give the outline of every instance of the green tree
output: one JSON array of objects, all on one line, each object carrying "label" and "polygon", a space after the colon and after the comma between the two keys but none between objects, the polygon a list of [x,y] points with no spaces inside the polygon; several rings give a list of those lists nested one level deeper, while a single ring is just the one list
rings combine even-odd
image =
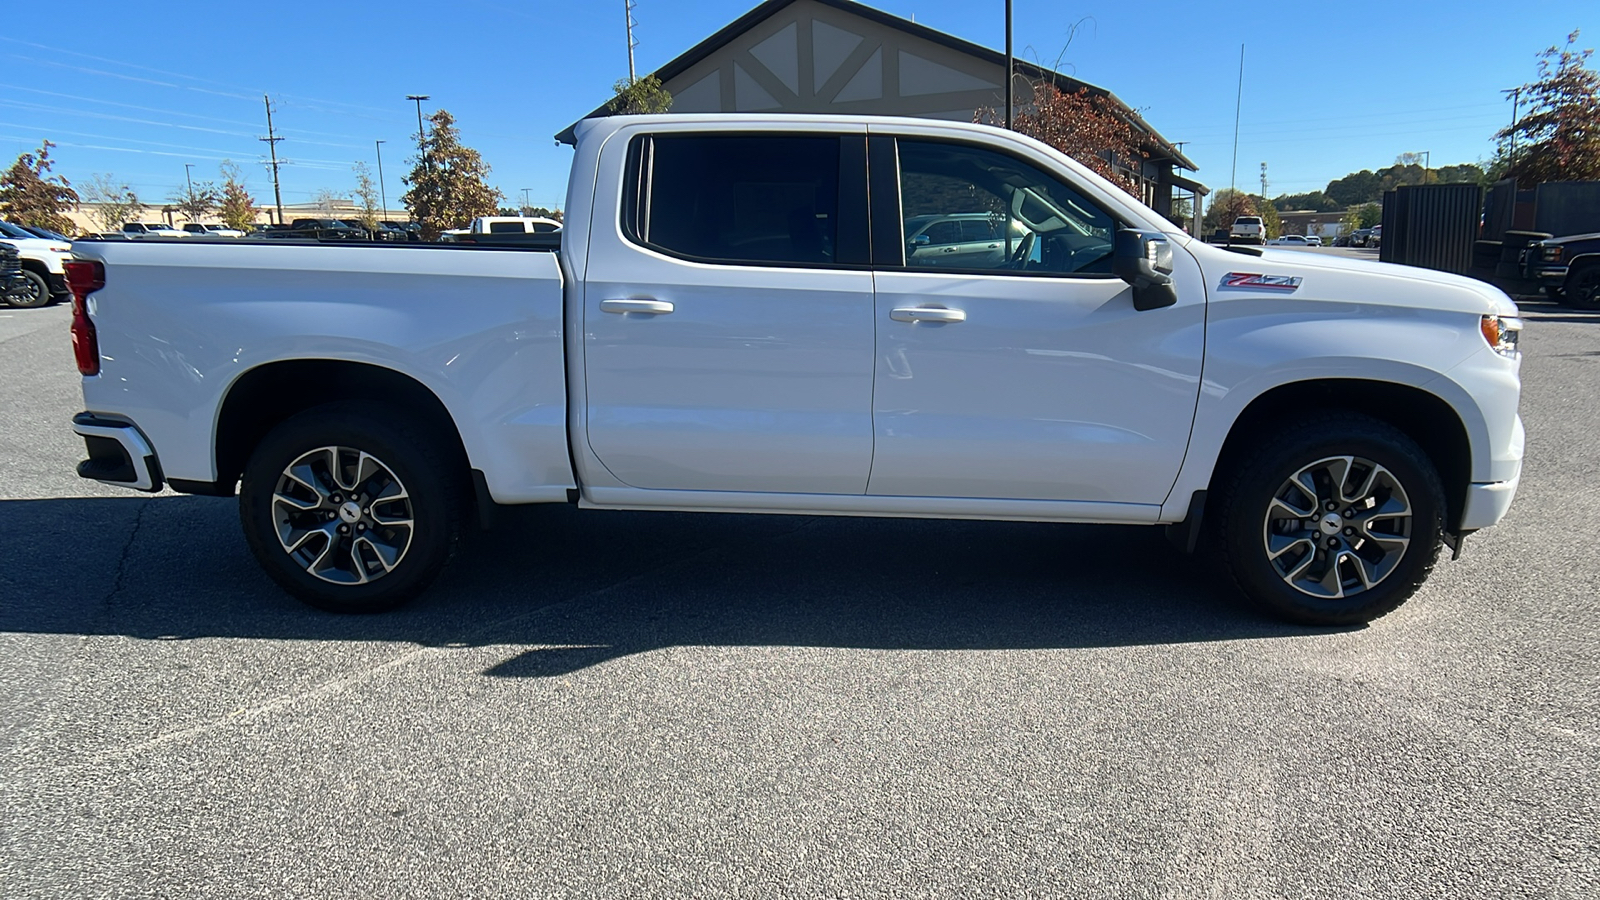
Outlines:
[{"label": "green tree", "polygon": [[1273,200],[1273,206],[1280,212],[1307,210],[1322,212],[1336,211],[1342,207],[1321,191],[1314,191],[1305,194],[1282,195]]},{"label": "green tree", "polygon": [[1271,239],[1280,236],[1282,232],[1282,222],[1277,210],[1272,203],[1259,195],[1252,195],[1250,199],[1253,205],[1258,211],[1263,221],[1264,239]]},{"label": "green tree", "polygon": [[1488,184],[1486,173],[1482,167],[1472,163],[1462,163],[1462,164],[1442,166],[1434,170],[1436,177],[1435,182],[1445,184],[1455,184],[1468,183],[1482,185]]},{"label": "green tree", "polygon": [[1600,180],[1600,74],[1585,65],[1594,51],[1574,49],[1579,31],[1570,33],[1565,47],[1551,46],[1539,55],[1538,80],[1521,87],[1532,108],[1519,122],[1498,132],[1496,137],[1505,144],[1515,140],[1517,144],[1506,173],[1527,186],[1556,181]]},{"label": "green tree", "polygon": [[422,143],[422,152],[413,169],[402,181],[410,188],[400,199],[420,226],[425,240],[436,240],[443,230],[466,226],[473,217],[493,215],[503,197],[499,191],[488,186],[487,177],[490,169],[477,151],[461,144],[454,118],[443,108],[430,116],[430,134]]},{"label": "green tree", "polygon": [[380,198],[378,189],[365,163],[358,160],[354,166],[356,181],[355,195],[360,213],[358,218],[369,231],[376,230],[380,216]]},{"label": "green tree", "polygon": [[1381,194],[1380,185],[1381,177],[1369,170],[1361,170],[1330,182],[1325,189],[1325,195],[1333,201],[1337,206],[1346,207],[1376,200]]},{"label": "green tree", "polygon": [[221,191],[213,181],[194,182],[186,180],[184,185],[175,189],[168,202],[190,222],[198,222],[216,209],[221,198]]},{"label": "green tree", "polygon": [[223,180],[218,206],[219,217],[230,228],[246,232],[250,231],[259,213],[252,196],[244,185],[240,168],[229,160],[224,160],[220,167]]},{"label": "green tree", "polygon": [[1237,218],[1241,216],[1258,215],[1253,198],[1240,191],[1230,188],[1224,188],[1213,193],[1202,221],[1204,233],[1230,229]]},{"label": "green tree", "polygon": [[672,102],[672,96],[663,86],[659,78],[653,75],[631,81],[624,79],[617,81],[614,86],[614,96],[606,105],[611,114],[632,115],[669,112]]},{"label": "green tree", "polygon": [[81,198],[82,202],[95,205],[88,212],[89,219],[103,232],[119,231],[123,223],[137,220],[146,207],[128,184],[116,181],[109,173],[93,174],[84,185]]},{"label": "green tree", "polygon": [[66,213],[78,206],[79,196],[65,177],[50,174],[52,163],[49,158],[49,149],[56,145],[44,140],[37,152],[20,154],[13,165],[0,178],[0,213],[5,219],[24,225],[48,229],[62,233],[72,233],[78,229]]}]

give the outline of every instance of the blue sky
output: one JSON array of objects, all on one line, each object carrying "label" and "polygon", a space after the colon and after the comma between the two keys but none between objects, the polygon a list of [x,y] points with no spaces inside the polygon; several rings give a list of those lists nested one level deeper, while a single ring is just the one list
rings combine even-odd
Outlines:
[{"label": "blue sky", "polygon": [[[491,182],[517,203],[526,187],[535,206],[562,202],[571,150],[553,145],[553,134],[609,97],[611,83],[627,74],[622,2],[368,2],[266,5],[219,0],[195,3],[79,2],[69,12],[44,4],[10,4],[0,48],[0,151],[9,159],[47,138],[57,143],[57,172],[75,181],[103,171],[131,184],[147,202],[162,200],[182,184],[187,162],[198,178],[214,178],[221,158],[239,162],[258,201],[271,202],[271,180],[264,166],[263,92],[275,101],[285,203],[309,201],[322,188],[348,194],[358,159],[376,170],[374,140],[382,140],[388,200],[396,208],[416,126],[416,111],[406,94],[431,94],[423,109],[447,108],[492,167]],[[1535,53],[1582,27],[1581,47],[1600,45],[1600,3],[1411,2],[1394,7],[1359,3],[1223,4],[1150,0],[1105,12],[1105,5],[1015,0],[1016,46],[1022,54],[1114,91],[1200,165],[1199,179],[1216,189],[1229,185],[1239,47],[1246,44],[1238,181],[1255,192],[1264,160],[1271,194],[1311,191],[1353,170],[1387,166],[1402,152],[1430,151],[1434,166],[1483,159],[1492,152],[1491,134],[1510,120],[1511,108],[1500,92],[1535,77]],[[638,0],[637,59],[641,74],[661,65],[751,8],[755,0]],[[1003,48],[1002,0],[874,0],[878,8],[981,44]],[[1082,21],[1075,38],[1062,51],[1074,23]]]}]

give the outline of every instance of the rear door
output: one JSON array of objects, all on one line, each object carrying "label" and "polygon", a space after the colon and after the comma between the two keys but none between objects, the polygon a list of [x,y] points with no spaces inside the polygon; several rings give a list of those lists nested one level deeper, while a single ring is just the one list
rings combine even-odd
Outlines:
[{"label": "rear door", "polygon": [[631,487],[672,490],[863,494],[872,456],[873,293],[867,237],[864,128],[729,133],[678,130],[664,124],[651,134],[620,133],[602,149],[596,197],[625,197],[621,211],[594,212],[583,303],[586,440],[595,456],[616,479]]}]

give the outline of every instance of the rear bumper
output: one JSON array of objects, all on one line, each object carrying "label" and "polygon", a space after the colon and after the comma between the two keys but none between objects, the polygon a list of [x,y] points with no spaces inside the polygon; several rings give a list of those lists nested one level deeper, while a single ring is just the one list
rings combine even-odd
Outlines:
[{"label": "rear bumper", "polygon": [[164,480],[155,452],[146,438],[132,422],[103,418],[88,412],[82,412],[73,417],[73,431],[84,438],[89,458],[77,464],[77,472],[80,477],[148,492],[158,491],[162,488]]}]

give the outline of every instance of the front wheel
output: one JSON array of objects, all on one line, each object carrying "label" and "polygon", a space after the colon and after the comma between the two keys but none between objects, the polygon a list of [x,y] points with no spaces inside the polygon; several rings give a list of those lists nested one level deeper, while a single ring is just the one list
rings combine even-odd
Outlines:
[{"label": "front wheel", "polygon": [[460,469],[436,435],[408,419],[402,410],[337,402],[292,416],[268,434],[250,457],[240,485],[240,515],[247,542],[263,568],[282,588],[314,607],[335,612],[381,612],[397,607],[421,593],[439,574],[458,546],[463,500]]},{"label": "front wheel", "polygon": [[1436,562],[1444,526],[1445,503],[1442,485],[1434,465],[1412,439],[1386,423],[1356,414],[1337,414],[1288,426],[1251,453],[1245,454],[1224,476],[1215,531],[1227,569],[1245,596],[1281,617],[1305,625],[1348,625],[1369,622],[1398,608],[1423,584]]},{"label": "front wheel", "polygon": [[1574,308],[1588,310],[1600,309],[1600,264],[1591,263],[1571,272],[1566,279],[1563,292],[1565,302]]}]

